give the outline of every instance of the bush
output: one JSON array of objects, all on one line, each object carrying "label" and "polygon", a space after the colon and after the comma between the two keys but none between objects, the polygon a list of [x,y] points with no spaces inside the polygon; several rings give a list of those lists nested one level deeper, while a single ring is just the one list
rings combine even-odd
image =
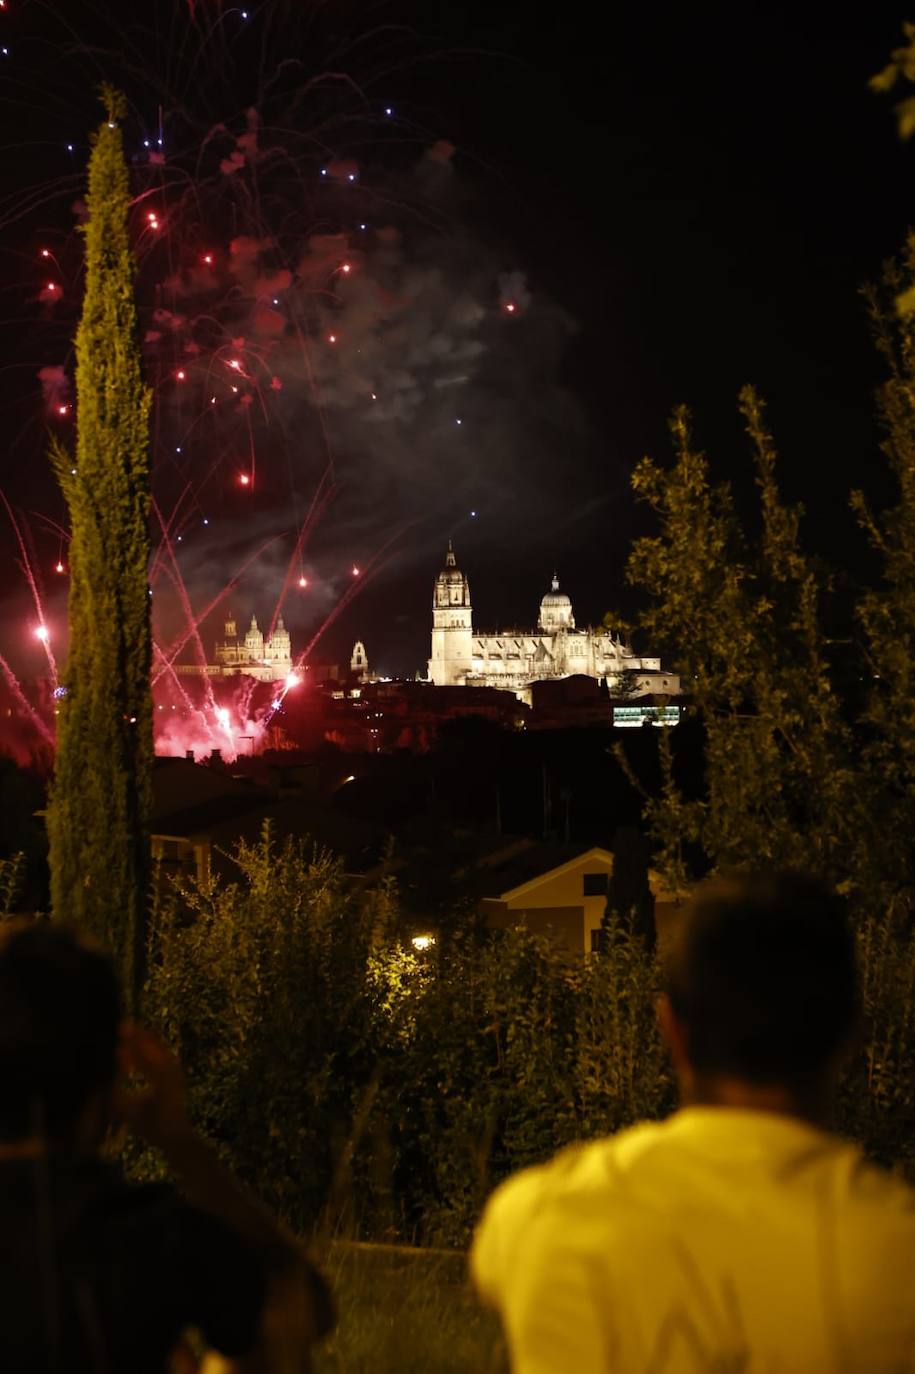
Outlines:
[{"label": "bush", "polygon": [[[608,930],[608,952],[572,962],[550,943],[521,931],[463,930],[442,950],[421,956],[398,942],[396,895],[388,885],[370,891],[354,885],[327,854],[292,841],[278,849],[267,828],[258,847],[239,846],[237,883],[181,884],[155,919],[150,940],[146,1014],[181,1055],[187,1068],[191,1114],[242,1178],[299,1230],[314,1226],[451,1245],[465,1243],[486,1194],[498,1180],[520,1166],[541,1160],[572,1139],[604,1133],[667,1108],[670,1088],[650,1003],[657,971],[640,940],[619,920]],[[155,1162],[147,1156],[137,1166],[148,1174]]]}]

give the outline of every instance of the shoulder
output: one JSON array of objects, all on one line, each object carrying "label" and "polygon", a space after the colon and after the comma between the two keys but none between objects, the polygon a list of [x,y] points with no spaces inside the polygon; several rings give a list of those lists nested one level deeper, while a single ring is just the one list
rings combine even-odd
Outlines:
[{"label": "shoulder", "polygon": [[490,1205],[499,1210],[511,1212],[530,1205],[538,1210],[574,1195],[588,1196],[598,1192],[603,1194],[623,1186],[625,1177],[645,1156],[654,1152],[664,1141],[666,1130],[664,1123],[646,1122],[626,1129],[613,1136],[567,1146],[545,1164],[523,1170],[500,1185],[490,1199]]},{"label": "shoulder", "polygon": [[643,1123],[611,1137],[568,1146],[547,1163],[522,1170],[499,1185],[488,1200],[474,1238],[471,1260],[474,1277],[485,1291],[496,1281],[496,1276],[512,1267],[514,1256],[525,1250],[535,1233],[540,1237],[547,1231],[578,1224],[597,1210],[604,1215],[606,1203],[625,1190],[625,1175],[637,1159],[657,1144],[665,1128],[659,1123]]}]

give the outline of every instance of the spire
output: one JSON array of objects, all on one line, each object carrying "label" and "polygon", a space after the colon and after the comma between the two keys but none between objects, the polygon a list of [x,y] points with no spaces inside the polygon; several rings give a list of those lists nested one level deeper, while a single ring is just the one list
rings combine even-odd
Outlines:
[{"label": "spire", "polygon": [[281,613],[278,617],[275,627],[275,631],[281,633],[285,631],[285,626],[282,614]]},{"label": "spire", "polygon": [[451,539],[448,540],[448,548],[446,556],[446,567],[456,567],[456,560]]},{"label": "spire", "polygon": [[556,570],[554,570],[551,586],[552,591],[555,592],[559,590],[559,583],[558,576]]},{"label": "spire", "polygon": [[257,621],[256,620],[256,615],[252,614],[250,630],[255,631],[258,629]]}]

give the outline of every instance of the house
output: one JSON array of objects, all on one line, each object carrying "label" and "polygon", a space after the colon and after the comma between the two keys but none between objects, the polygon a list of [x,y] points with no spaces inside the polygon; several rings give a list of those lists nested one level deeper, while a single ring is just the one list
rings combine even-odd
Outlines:
[{"label": "house", "polygon": [[[504,929],[520,925],[532,932],[552,936],[571,954],[585,954],[596,949],[614,859],[610,850],[595,846],[557,862],[548,860],[544,851],[558,847],[536,846],[513,857],[509,864],[492,869],[493,885],[499,884],[499,891],[481,901],[481,911],[492,927]],[[659,945],[663,946],[670,934],[679,906],[676,897],[667,891],[659,873],[649,871],[649,882],[655,903],[654,912]]]}]

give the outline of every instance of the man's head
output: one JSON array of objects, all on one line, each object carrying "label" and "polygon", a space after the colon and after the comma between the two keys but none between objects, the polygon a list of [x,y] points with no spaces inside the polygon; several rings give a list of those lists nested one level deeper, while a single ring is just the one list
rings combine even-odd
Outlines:
[{"label": "man's head", "polygon": [[724,879],[702,887],[686,910],[667,963],[667,1003],[662,1009],[662,1020],[682,1085],[691,1096],[714,1095],[714,1084],[744,1084],[749,1089],[783,1091],[787,1099],[802,1103],[821,1097],[855,1025],[857,1005],[857,984],[853,941],[843,901],[818,880],[791,872]]},{"label": "man's head", "polygon": [[58,1143],[72,1136],[91,1101],[109,1088],[115,1076],[118,1033],[122,1012],[117,979],[108,958],[83,944],[75,933],[63,927],[42,923],[23,924],[17,922],[0,930],[0,1140],[14,1141],[40,1134]]}]

